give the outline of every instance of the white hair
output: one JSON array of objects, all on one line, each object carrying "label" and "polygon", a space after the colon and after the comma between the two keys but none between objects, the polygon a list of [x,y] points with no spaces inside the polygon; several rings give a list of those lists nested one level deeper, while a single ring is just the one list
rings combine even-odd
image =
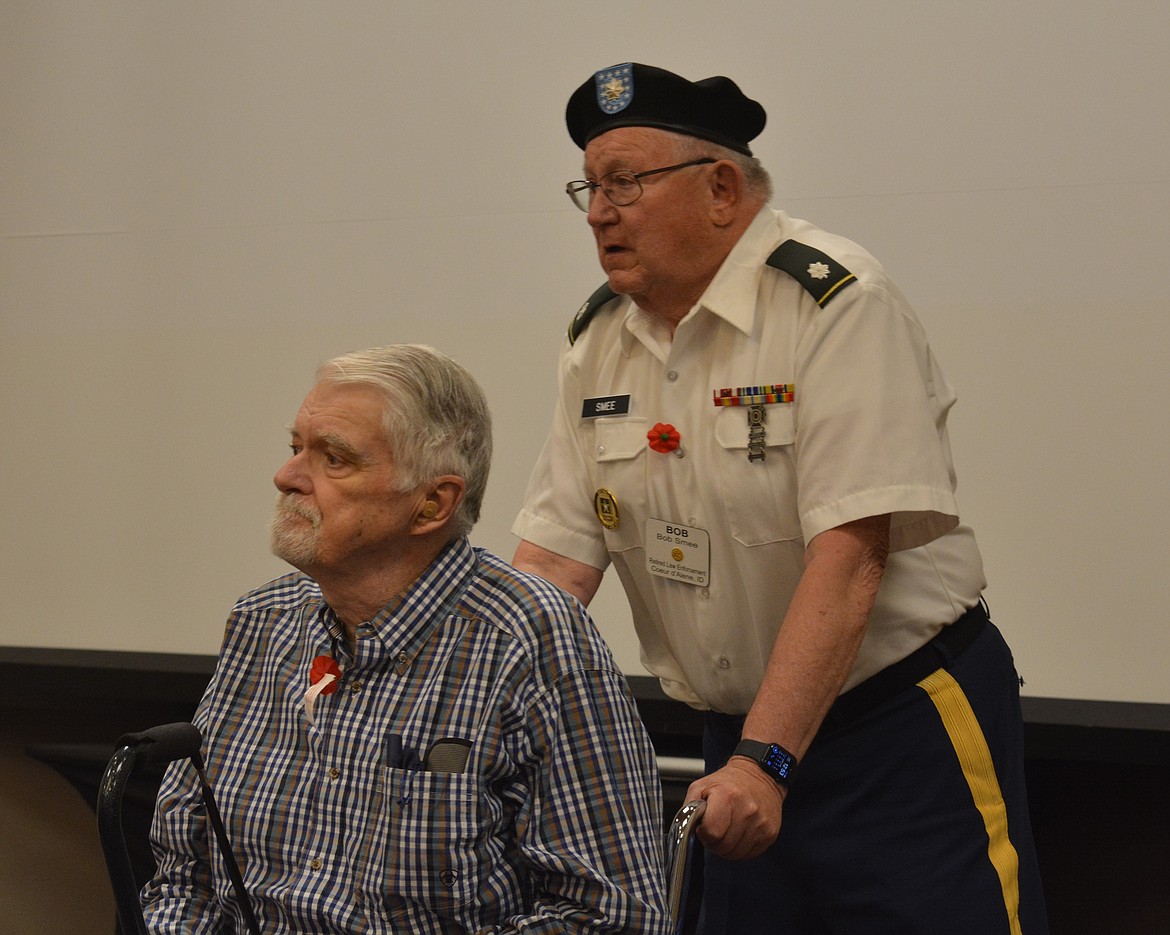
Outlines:
[{"label": "white hair", "polygon": [[763,204],[770,203],[774,194],[772,179],[758,158],[737,151],[697,137],[664,130],[675,140],[676,158],[680,162],[706,157],[730,161],[736,164],[744,174],[747,193],[760,199]]},{"label": "white hair", "polygon": [[461,477],[467,486],[451,527],[456,535],[467,535],[479,517],[491,462],[492,445],[490,413],[482,389],[466,369],[433,348],[413,343],[376,347],[339,356],[322,364],[317,373],[318,382],[338,384],[360,384],[374,387],[384,398],[383,427],[401,474],[402,490],[408,490],[447,473]]}]

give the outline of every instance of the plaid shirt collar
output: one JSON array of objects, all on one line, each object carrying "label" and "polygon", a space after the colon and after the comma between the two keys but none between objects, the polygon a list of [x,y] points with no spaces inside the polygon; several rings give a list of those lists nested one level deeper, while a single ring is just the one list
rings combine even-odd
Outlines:
[{"label": "plaid shirt collar", "polygon": [[[474,576],[477,564],[476,553],[465,536],[448,543],[428,568],[403,591],[398,594],[370,619],[357,627],[358,640],[377,639],[381,645],[376,653],[379,657],[389,655],[395,657],[399,666],[409,665],[427,641],[436,626],[449,614]],[[330,636],[336,658],[350,662],[353,656],[344,625],[323,599],[317,611],[318,620]]]}]

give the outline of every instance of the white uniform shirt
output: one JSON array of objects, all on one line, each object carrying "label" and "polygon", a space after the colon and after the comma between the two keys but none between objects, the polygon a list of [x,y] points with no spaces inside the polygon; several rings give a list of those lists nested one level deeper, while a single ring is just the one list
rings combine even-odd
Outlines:
[{"label": "white uniform shirt", "polygon": [[[729,714],[746,714],[760,685],[771,648],[803,568],[805,544],[826,530],[863,517],[892,513],[891,553],[866,636],[846,689],[912,652],[977,601],[986,581],[972,531],[960,524],[945,416],[956,399],[932,356],[918,318],[876,260],[856,244],[770,209],[761,210],[700,299],[670,337],[668,328],[622,297],[602,308],[572,346],[566,341],[559,365],[559,399],[550,433],[512,532],[536,545],[600,569],[615,564],[630,602],[644,664],[672,697]],[[857,277],[820,306],[794,277],[763,265],[774,249],[790,238],[822,251]],[[718,391],[791,384],[792,401],[765,404],[764,459],[749,460],[749,407],[714,405]],[[658,423],[670,424],[680,435],[678,450],[666,454],[650,449],[646,433]],[[617,528],[603,526],[599,513],[613,526],[612,508],[594,503],[600,489],[616,503]]]}]

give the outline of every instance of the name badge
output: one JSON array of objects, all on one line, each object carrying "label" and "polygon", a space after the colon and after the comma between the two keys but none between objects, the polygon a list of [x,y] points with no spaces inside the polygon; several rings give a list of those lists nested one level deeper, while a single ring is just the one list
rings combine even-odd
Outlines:
[{"label": "name badge", "polygon": [[612,396],[584,399],[583,404],[581,418],[585,419],[605,416],[629,414],[630,394]]},{"label": "name badge", "polygon": [[652,574],[688,584],[704,587],[708,585],[710,573],[710,539],[707,531],[697,527],[690,527],[648,518],[645,525],[645,545],[647,570]]}]

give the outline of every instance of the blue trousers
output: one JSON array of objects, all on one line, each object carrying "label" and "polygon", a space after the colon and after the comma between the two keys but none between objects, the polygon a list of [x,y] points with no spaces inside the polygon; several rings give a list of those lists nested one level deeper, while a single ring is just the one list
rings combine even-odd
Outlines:
[{"label": "blue trousers", "polygon": [[[706,853],[700,935],[1001,935],[1046,935],[1048,927],[1026,800],[1019,684],[1009,649],[995,626],[987,624],[973,643],[954,659],[939,657],[940,669],[849,723],[821,732],[802,760],[786,800],[779,839],[764,855],[749,861],[727,861]],[[724,765],[738,741],[744,719],[711,712],[704,723],[704,755],[708,772]]]}]

